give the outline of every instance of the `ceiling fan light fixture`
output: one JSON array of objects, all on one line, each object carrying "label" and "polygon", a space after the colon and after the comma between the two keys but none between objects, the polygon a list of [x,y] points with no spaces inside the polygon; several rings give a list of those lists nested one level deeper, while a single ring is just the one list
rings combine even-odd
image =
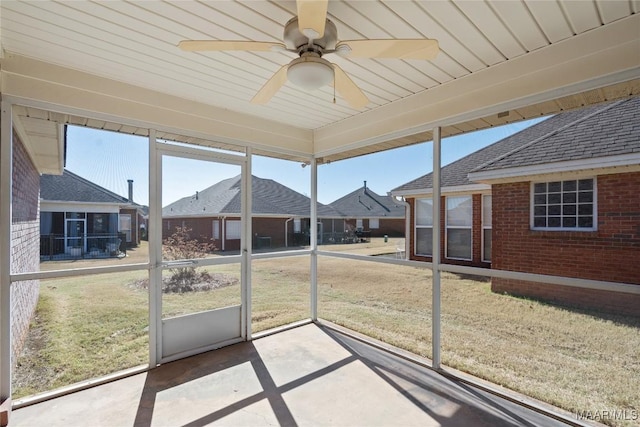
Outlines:
[{"label": "ceiling fan light fixture", "polygon": [[294,84],[306,90],[315,90],[332,82],[334,78],[334,70],[330,63],[322,58],[309,56],[303,56],[293,61],[289,66],[287,72],[287,78]]}]

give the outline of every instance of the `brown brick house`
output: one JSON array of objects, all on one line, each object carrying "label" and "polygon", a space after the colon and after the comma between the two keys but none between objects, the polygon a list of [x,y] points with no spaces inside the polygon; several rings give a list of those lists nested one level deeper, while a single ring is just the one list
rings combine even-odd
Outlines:
[{"label": "brown brick house", "polygon": [[337,218],[320,218],[323,225],[323,237],[322,242],[329,243],[331,239],[336,240],[347,230],[354,230],[363,232],[372,237],[405,237],[405,206],[389,195],[380,196],[369,188],[364,180],[364,186],[332,202],[328,205],[341,215]]},{"label": "brown brick house", "polygon": [[[218,251],[238,250],[240,246],[241,195],[240,191],[241,177],[238,176],[221,181],[191,196],[183,198],[162,208],[162,219],[163,238],[167,237],[175,231],[177,227],[186,227],[191,229],[192,237],[212,241]],[[252,176],[252,246],[257,249],[305,245],[309,244],[310,224],[310,199],[273,180]],[[337,217],[338,215],[332,208],[318,203],[318,217]]]},{"label": "brown brick house", "polygon": [[[640,285],[640,97],[559,114],[442,168],[442,262],[492,267],[496,269]],[[566,286],[530,283],[517,280],[493,278],[492,290],[562,302],[640,315],[640,299],[637,295]],[[392,194],[404,196],[411,206],[411,259],[429,260],[428,253],[430,238],[429,216],[430,200],[426,185],[431,183],[429,175],[393,190]],[[457,259],[461,246],[454,244],[453,254],[448,239],[463,243],[465,259]],[[454,211],[464,200],[472,203],[462,215]],[[465,233],[463,240],[456,235]]]},{"label": "brown brick house", "polygon": [[143,207],[132,201],[132,181],[129,182],[129,198],[121,196],[106,189],[65,169],[61,175],[43,174],[40,178],[40,200],[41,208],[40,223],[41,245],[40,254],[43,259],[49,259],[65,257],[95,257],[117,255],[126,247],[137,246],[140,242],[140,229],[142,224],[146,229]]}]

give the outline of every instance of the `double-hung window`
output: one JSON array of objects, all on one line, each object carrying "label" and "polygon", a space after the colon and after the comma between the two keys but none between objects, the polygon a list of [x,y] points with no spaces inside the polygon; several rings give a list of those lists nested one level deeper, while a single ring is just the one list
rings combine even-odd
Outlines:
[{"label": "double-hung window", "polygon": [[446,198],[446,257],[454,259],[468,260],[472,259],[472,196],[456,196]]},{"label": "double-hung window", "polygon": [[532,183],[532,207],[531,224],[533,230],[584,230],[588,231],[596,229],[596,183],[594,178],[571,180]]},{"label": "double-hung window", "polygon": [[226,220],[226,240],[236,240],[241,238],[241,220]]},{"label": "double-hung window", "polygon": [[433,202],[431,198],[422,198],[420,199],[416,199],[415,212],[415,255],[432,256],[433,223]]}]

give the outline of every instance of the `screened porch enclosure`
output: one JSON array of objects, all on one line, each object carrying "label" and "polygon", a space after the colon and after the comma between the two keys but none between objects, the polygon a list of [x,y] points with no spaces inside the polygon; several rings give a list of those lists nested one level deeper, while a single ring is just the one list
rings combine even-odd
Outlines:
[{"label": "screened porch enclosure", "polygon": [[[243,2],[31,2],[1,1],[0,57],[0,425],[28,424],[60,403],[77,419],[145,425],[161,424],[176,402],[190,402],[174,421],[185,426],[247,419],[236,418],[258,408],[250,422],[310,425],[329,423],[334,409],[344,423],[406,420],[409,413],[426,425],[465,425],[474,418],[507,425],[586,424],[602,413],[615,414],[609,426],[637,426],[639,394],[640,300],[638,234],[597,228],[609,221],[636,225],[634,198],[640,193],[640,161],[637,150],[604,161],[586,160],[574,176],[553,167],[532,171],[519,183],[500,173],[490,175],[491,188],[451,189],[441,176],[449,138],[522,121],[640,97],[640,5],[634,1],[536,2],[469,1],[328,2],[328,15],[346,39],[437,38],[440,52],[434,61],[332,56],[369,100],[363,108],[354,108],[331,85],[307,92],[282,79],[282,87],[267,106],[250,102],[274,72],[286,70],[286,52],[187,52],[176,47],[182,39],[266,40],[278,47],[284,23],[297,16],[295,1]],[[417,194],[414,204],[398,199],[410,221],[391,239],[366,234],[383,226],[380,217],[358,216],[338,219],[318,206],[325,177],[334,173],[331,166],[376,153],[396,154],[388,163],[371,167],[368,173],[390,177],[402,174],[410,158],[396,153],[418,144],[427,148],[417,156],[425,173],[432,173],[431,191]],[[69,128],[108,133],[95,152],[85,152],[85,167],[108,171],[123,186],[135,170],[139,205],[123,190],[116,191],[126,206],[48,206],[39,198],[39,176],[63,174],[69,156],[82,151],[82,143],[70,149]],[[303,173],[304,213],[254,199],[258,157],[290,163]],[[579,245],[593,236],[627,247],[607,253],[608,267],[597,254],[584,258]],[[597,217],[606,192],[616,195],[619,187],[626,192],[609,216]],[[103,391],[117,399],[91,414],[84,398],[101,400]],[[349,400],[362,394],[378,404],[357,413]],[[517,210],[520,224],[499,229],[494,225]],[[195,360],[198,368],[179,378],[172,369]],[[580,296],[573,305],[552,304],[555,295]],[[280,171],[276,164],[258,178],[277,182]],[[555,251],[563,240],[575,245],[565,258]],[[498,256],[507,251],[521,257],[508,264]],[[636,142],[621,138],[608,144],[614,149]],[[531,248],[518,242],[536,238],[534,263]],[[387,405],[398,412],[376,417]],[[299,206],[292,196],[284,206]],[[425,259],[408,260],[411,251]],[[582,230],[555,230],[559,225]]]}]

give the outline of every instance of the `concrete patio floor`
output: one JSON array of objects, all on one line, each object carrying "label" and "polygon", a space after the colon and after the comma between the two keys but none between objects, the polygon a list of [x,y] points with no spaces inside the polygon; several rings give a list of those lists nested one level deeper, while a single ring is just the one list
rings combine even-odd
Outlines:
[{"label": "concrete patio floor", "polygon": [[258,426],[280,425],[285,426],[475,426],[562,426],[566,424],[464,383],[450,379],[433,371],[330,329],[314,324],[309,324],[279,333],[163,365],[147,372],[15,410],[10,418],[10,426],[203,426],[207,425]]}]

